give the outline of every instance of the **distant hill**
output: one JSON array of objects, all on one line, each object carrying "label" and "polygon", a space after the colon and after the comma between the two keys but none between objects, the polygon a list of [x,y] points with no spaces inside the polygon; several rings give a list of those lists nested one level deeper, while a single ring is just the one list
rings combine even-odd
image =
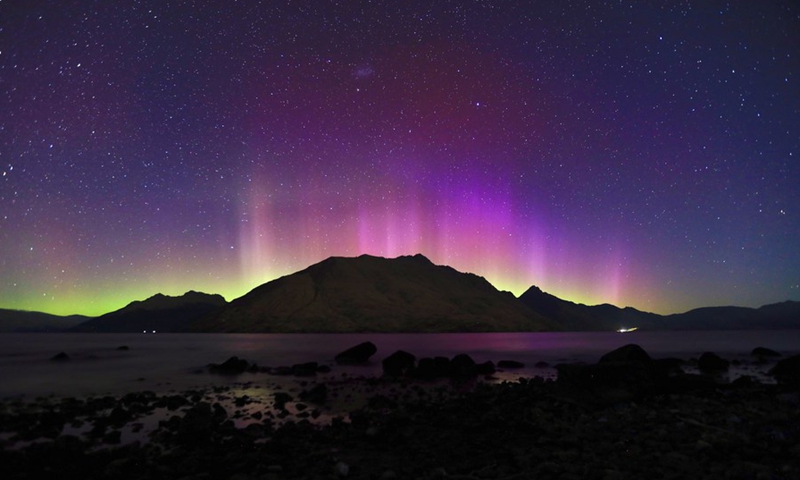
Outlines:
[{"label": "distant hill", "polygon": [[157,294],[143,301],[135,301],[121,309],[86,321],[73,327],[70,331],[77,332],[95,332],[136,333],[144,331],[171,332],[185,332],[194,320],[220,308],[227,303],[222,296],[191,291],[177,297]]},{"label": "distant hill", "polygon": [[5,333],[14,332],[18,333],[27,332],[61,332],[90,319],[91,317],[78,315],[64,316],[60,316],[39,312],[26,311],[6,309],[0,309],[0,333]]},{"label": "distant hill", "polygon": [[390,259],[363,255],[356,258],[332,257],[301,271],[262,285],[218,311],[206,316],[192,326],[193,331],[234,332],[461,332],[494,331],[532,331],[560,329],[558,324],[528,309],[511,293],[499,291],[483,278],[473,274],[459,272],[447,266],[436,266],[423,255],[407,256]]},{"label": "distant hill", "polygon": [[662,315],[640,311],[630,307],[622,308],[607,304],[591,306],[566,301],[544,292],[537,287],[533,286],[519,297],[520,301],[532,310],[559,323],[567,331],[597,331],[636,327],[648,330],[732,330],[755,329],[781,329],[800,328],[800,302],[787,301],[782,303],[764,306],[757,309],[742,307],[705,307],[678,314]]}]

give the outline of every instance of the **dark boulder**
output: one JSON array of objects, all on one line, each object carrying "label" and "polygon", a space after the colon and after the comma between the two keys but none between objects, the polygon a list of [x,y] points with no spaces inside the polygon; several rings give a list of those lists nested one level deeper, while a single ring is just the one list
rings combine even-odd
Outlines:
[{"label": "dark boulder", "polygon": [[402,350],[398,350],[382,361],[382,367],[385,375],[398,377],[408,373],[414,368],[416,357],[410,353]]},{"label": "dark boulder", "polygon": [[605,354],[600,358],[599,363],[619,362],[619,363],[642,362],[650,362],[651,358],[643,348],[635,344],[628,344]]},{"label": "dark boulder", "polygon": [[318,362],[308,362],[306,363],[292,365],[291,369],[292,375],[297,376],[312,376],[316,375],[318,368]]},{"label": "dark boulder", "polygon": [[59,362],[63,362],[71,360],[71,359],[68,354],[67,354],[63,351],[59,353],[50,358],[50,361]]},{"label": "dark boulder", "polygon": [[477,375],[476,364],[474,360],[467,354],[458,354],[450,362],[450,376],[456,378],[466,378]]},{"label": "dark boulder", "polygon": [[221,423],[227,419],[228,415],[226,410],[219,402],[215,402],[212,407],[213,411],[212,412],[212,417],[216,422]]},{"label": "dark boulder", "polygon": [[232,356],[222,364],[209,364],[209,368],[211,372],[223,374],[239,374],[244,372],[249,368],[249,364],[245,359],[240,359],[236,356]]},{"label": "dark boulder", "polygon": [[319,405],[323,404],[327,401],[328,395],[328,387],[324,384],[318,384],[311,388],[312,389],[302,391],[299,395],[299,399],[306,401]]},{"label": "dark boulder", "polygon": [[279,410],[284,410],[287,402],[293,401],[293,397],[289,394],[285,392],[275,392],[273,395],[275,408]]},{"label": "dark boulder", "polygon": [[130,413],[119,405],[114,407],[107,417],[107,420],[110,425],[117,428],[121,428],[126,424],[134,418]]},{"label": "dark boulder", "polygon": [[773,368],[769,370],[768,374],[774,377],[779,384],[796,387],[800,386],[800,355],[796,355],[780,360]]},{"label": "dark boulder", "polygon": [[170,411],[174,411],[184,406],[189,404],[189,400],[185,396],[177,394],[165,396],[160,399],[157,403],[158,406],[162,408],[166,408]]},{"label": "dark boulder", "polygon": [[712,352],[704,352],[698,360],[697,366],[701,373],[714,375],[728,371],[730,365],[729,361],[720,357]]},{"label": "dark boulder", "polygon": [[335,356],[335,361],[339,364],[363,364],[368,362],[370,357],[377,352],[377,347],[371,342],[363,342],[340,353]]},{"label": "dark boulder", "polygon": [[577,392],[589,402],[611,404],[621,402],[633,401],[649,395],[655,391],[655,384],[651,369],[644,362],[606,362],[591,365],[581,364],[562,364],[556,365],[557,375],[557,384],[570,390]]},{"label": "dark boulder", "polygon": [[446,357],[437,357],[433,358],[428,357],[420,359],[417,363],[417,367],[413,371],[413,377],[424,380],[431,380],[446,377],[450,374],[450,359]]},{"label": "dark boulder", "polygon": [[518,361],[510,360],[501,360],[497,363],[497,367],[501,369],[519,369],[525,367],[524,363]]},{"label": "dark boulder", "polygon": [[206,402],[199,402],[190,408],[180,421],[177,433],[179,442],[186,444],[193,444],[206,443],[213,437],[212,432],[215,426],[214,416],[211,405]]},{"label": "dark boulder", "polygon": [[432,380],[439,377],[438,373],[435,367],[434,358],[426,357],[419,360],[416,367],[413,371],[413,377],[423,380]]},{"label": "dark boulder", "polygon": [[653,394],[657,389],[657,381],[658,377],[651,358],[639,345],[629,344],[614,350],[602,356],[599,362],[593,365],[579,364],[560,364],[555,366],[558,373],[557,383],[566,388],[578,393],[588,401],[596,403],[612,403],[632,401]]},{"label": "dark boulder", "polygon": [[762,358],[773,357],[781,357],[782,355],[781,353],[765,347],[755,347],[751,352],[751,356]]},{"label": "dark boulder", "polygon": [[491,375],[495,373],[496,369],[495,364],[491,361],[487,361],[480,364],[475,365],[475,370],[478,375]]}]

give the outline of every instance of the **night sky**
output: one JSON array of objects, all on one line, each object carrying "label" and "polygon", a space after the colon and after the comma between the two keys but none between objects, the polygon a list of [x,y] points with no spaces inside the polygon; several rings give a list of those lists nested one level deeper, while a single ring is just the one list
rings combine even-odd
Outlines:
[{"label": "night sky", "polygon": [[258,285],[333,256],[424,254],[434,262],[481,275],[499,288],[520,294],[533,284],[564,299],[591,304],[606,302],[666,314],[712,305],[757,306],[800,297],[800,5],[793,1],[364,1],[5,1],[0,3],[0,307],[60,313],[101,314],[160,292],[175,296],[191,289],[237,298]]}]

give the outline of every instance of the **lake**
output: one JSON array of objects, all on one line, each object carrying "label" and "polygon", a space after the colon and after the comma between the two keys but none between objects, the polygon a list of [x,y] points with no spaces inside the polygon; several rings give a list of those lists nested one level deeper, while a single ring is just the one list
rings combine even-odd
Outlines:
[{"label": "lake", "polygon": [[[419,358],[438,355],[451,357],[466,352],[477,362],[511,359],[526,363],[525,369],[499,377],[511,379],[520,376],[553,376],[553,367],[534,367],[537,362],[543,361],[551,364],[580,361],[595,362],[605,353],[628,343],[640,344],[652,357],[696,358],[705,351],[712,351],[726,358],[742,360],[745,370],[754,368],[749,353],[754,347],[764,346],[788,355],[800,353],[800,331],[682,331],[644,332],[621,333],[610,332],[423,334],[54,334],[1,334],[0,342],[0,398],[50,395],[69,396],[116,394],[140,390],[167,391],[206,387],[210,385],[248,381],[259,382],[266,374],[248,374],[232,377],[208,374],[205,366],[210,363],[221,363],[233,355],[264,366],[280,366],[313,361],[332,365],[335,354],[364,341],[372,341],[379,349],[368,366],[334,366],[331,375],[380,375],[381,360],[398,349],[409,351]],[[72,358],[67,362],[51,362],[50,358],[63,351]]]}]

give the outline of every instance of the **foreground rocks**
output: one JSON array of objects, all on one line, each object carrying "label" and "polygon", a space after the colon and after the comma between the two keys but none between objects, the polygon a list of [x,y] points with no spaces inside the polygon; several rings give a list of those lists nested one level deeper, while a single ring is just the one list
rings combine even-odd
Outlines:
[{"label": "foreground rocks", "polygon": [[[87,400],[66,399],[25,407],[0,403],[0,425],[26,432],[27,438],[48,437],[23,449],[0,451],[3,478],[70,478],[327,479],[451,478],[464,480],[526,478],[549,479],[767,479],[786,480],[800,478],[800,392],[792,382],[766,386],[750,380],[722,384],[713,376],[685,374],[678,361],[654,359],[634,345],[607,354],[596,365],[560,365],[558,381],[533,378],[511,383],[489,384],[447,380],[415,383],[411,376],[342,380],[336,383],[310,383],[299,393],[280,391],[272,393],[261,417],[236,425],[237,408],[258,407],[257,400],[219,389],[219,397],[233,397],[236,407],[224,407],[209,399],[209,392],[188,392],[161,396],[148,392]],[[84,437],[59,434],[65,426],[81,419],[95,426],[99,439],[113,434],[121,423],[136,422],[140,415],[173,407],[148,441],[100,449]],[[356,390],[369,397],[363,405],[333,418],[326,426],[313,424],[310,410]],[[795,371],[796,365],[787,361],[780,370]],[[695,381],[697,388],[675,388]],[[270,409],[286,417],[280,423]],[[462,358],[455,363],[468,366],[470,362]]]},{"label": "foreground rocks", "polygon": [[335,356],[335,361],[339,364],[363,364],[368,362],[371,356],[377,352],[377,347],[371,342],[364,342],[340,353]]}]

